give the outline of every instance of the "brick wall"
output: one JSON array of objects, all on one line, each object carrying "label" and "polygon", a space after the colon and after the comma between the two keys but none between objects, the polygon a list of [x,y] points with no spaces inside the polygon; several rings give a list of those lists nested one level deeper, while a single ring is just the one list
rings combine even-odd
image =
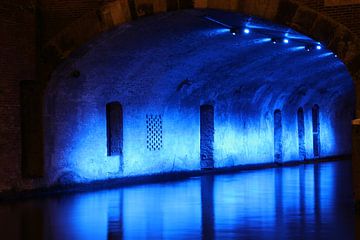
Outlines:
[{"label": "brick wall", "polygon": [[297,2],[301,3],[323,14],[330,16],[330,17],[346,26],[354,33],[360,36],[360,4],[349,5],[335,6],[325,6],[324,4],[324,0],[297,0]]},{"label": "brick wall", "polygon": [[36,72],[36,58],[35,17],[34,12],[28,1],[1,1],[0,6],[0,100],[0,185],[15,187],[20,175],[21,147],[21,132],[20,109],[20,82],[26,80],[34,80]]},{"label": "brick wall", "polygon": [[[103,3],[112,0],[38,0],[40,11],[40,24],[36,21],[35,0],[0,0],[0,7],[0,106],[0,185],[13,186],[17,183],[16,179],[20,179],[21,145],[20,96],[20,82],[28,80],[36,80],[37,47],[40,47],[73,21],[87,13],[95,10]],[[356,5],[335,6],[329,7],[324,7],[324,0],[299,0],[297,1],[313,9],[329,16],[348,27],[355,33],[360,36],[360,4]],[[41,26],[40,45],[37,41],[37,26]],[[128,1],[132,3],[141,0],[123,0],[124,2]],[[171,6],[171,0],[167,0],[168,6]]]},{"label": "brick wall", "polygon": [[43,33],[43,41],[46,42],[58,32],[76,19],[80,17],[90,11],[93,11],[99,7],[100,5],[109,0],[41,0],[39,5],[42,13]]},{"label": "brick wall", "polygon": [[[43,42],[46,42],[54,36],[58,32],[76,19],[85,14],[96,9],[104,3],[112,0],[40,0],[40,7],[42,14],[43,36]],[[324,0],[296,0],[299,2],[313,9],[329,16],[343,24],[349,28],[358,35],[360,35],[360,4],[325,7],[324,4]],[[168,1],[166,2],[176,2],[176,0]],[[134,0],[130,0],[130,2],[137,2]],[[124,0],[125,3],[128,0]]]}]

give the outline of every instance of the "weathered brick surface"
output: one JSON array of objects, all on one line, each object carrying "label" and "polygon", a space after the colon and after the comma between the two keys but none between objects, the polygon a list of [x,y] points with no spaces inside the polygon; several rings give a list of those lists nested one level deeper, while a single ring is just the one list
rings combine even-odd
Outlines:
[{"label": "weathered brick surface", "polygon": [[358,35],[360,35],[360,4],[351,5],[333,6],[325,6],[324,4],[324,0],[297,0],[297,3],[298,2],[315,10],[315,11],[319,12],[328,16],[349,28],[351,31]]},{"label": "weathered brick surface", "polygon": [[47,41],[53,37],[60,31],[67,26],[85,14],[98,8],[103,3],[107,0],[47,0],[41,0],[40,3],[41,3],[40,8],[42,13],[43,25],[43,42]]},{"label": "weathered brick surface", "polygon": [[118,0],[111,2],[107,2],[95,11],[86,14],[58,33],[44,48],[43,55],[46,59],[44,68],[51,72],[58,62],[65,58],[74,50],[95,36],[115,26],[139,17],[168,10],[180,9],[183,5],[186,7],[197,7],[225,9],[231,11],[236,11],[269,19],[291,27],[321,42],[336,53],[345,62],[351,62],[354,57],[359,54],[360,48],[357,43],[357,36],[353,34],[347,28],[328,17],[292,1],[280,1],[276,0],[256,1],[229,1],[197,0],[190,4],[180,4],[181,1],[174,5],[167,1],[167,7],[157,1],[130,1]]},{"label": "weathered brick surface", "polygon": [[1,75],[0,80],[0,165],[0,189],[7,188],[15,188],[19,185],[20,175],[21,143],[20,96],[19,98],[20,89],[19,87],[20,81],[30,80],[34,80],[36,71],[35,30],[35,18],[33,10],[27,1],[2,1],[0,5],[0,71]]},{"label": "weathered brick surface", "polygon": [[354,197],[356,201],[360,201],[360,152],[360,147],[359,149],[360,141],[360,125],[353,125],[353,137],[352,135],[353,143],[353,150],[352,154],[353,159],[352,164],[353,184],[354,193]]}]

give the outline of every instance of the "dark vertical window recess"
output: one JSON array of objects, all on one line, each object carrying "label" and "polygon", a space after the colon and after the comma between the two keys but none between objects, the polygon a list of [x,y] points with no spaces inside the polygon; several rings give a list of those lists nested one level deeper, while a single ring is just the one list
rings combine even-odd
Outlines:
[{"label": "dark vertical window recess", "polygon": [[214,107],[211,105],[202,105],[200,108],[200,156],[201,160],[200,164],[202,169],[209,169],[214,168],[213,150],[214,148]]},{"label": "dark vertical window recess", "polygon": [[320,131],[319,112],[319,106],[316,104],[315,104],[312,109],[312,118],[313,136],[313,147],[314,157],[320,157]]},{"label": "dark vertical window recess", "polygon": [[274,113],[274,161],[277,163],[281,163],[282,161],[282,118],[281,111],[277,109]]},{"label": "dark vertical window recess", "polygon": [[194,8],[194,1],[192,0],[168,0],[166,1],[167,5],[167,11],[172,11],[180,9],[185,9]]},{"label": "dark vertical window recess", "polygon": [[42,177],[43,175],[44,164],[43,153],[43,135],[42,128],[43,124],[42,119],[42,88],[40,83],[33,81],[22,81],[20,86],[21,94],[21,128],[22,150],[22,173],[23,177],[35,178],[36,177]]},{"label": "dark vertical window recess", "polygon": [[123,112],[121,104],[118,102],[111,102],[106,105],[107,128],[107,150],[108,156],[121,156],[122,154],[123,142]]},{"label": "dark vertical window recess", "polygon": [[138,16],[137,15],[135,0],[128,0],[128,4],[130,12],[131,17],[133,20],[137,19]]},{"label": "dark vertical window recess", "polygon": [[189,9],[194,8],[194,0],[179,0],[179,8],[182,9]]},{"label": "dark vertical window recess", "polygon": [[299,153],[299,159],[303,160],[306,159],[305,140],[305,136],[304,117],[304,113],[303,108],[300,107],[297,112],[297,117],[298,135]]}]

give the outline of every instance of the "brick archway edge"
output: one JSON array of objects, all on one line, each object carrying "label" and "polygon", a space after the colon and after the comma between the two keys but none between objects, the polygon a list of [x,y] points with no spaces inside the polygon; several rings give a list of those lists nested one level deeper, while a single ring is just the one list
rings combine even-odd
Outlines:
[{"label": "brick archway edge", "polygon": [[[359,38],[343,25],[324,15],[291,0],[193,0],[168,1],[156,0],[139,1],[115,0],[106,3],[96,10],[83,16],[63,30],[47,43],[41,51],[41,57],[39,65],[40,71],[39,79],[44,87],[49,80],[53,70],[75,50],[97,36],[117,26],[144,16],[181,9],[195,8],[198,9],[215,9],[227,11],[238,12],[259,17],[291,28],[320,42],[337,55],[347,67],[354,82],[356,97],[356,117],[360,119],[360,93],[360,73],[360,42]],[[360,126],[354,126],[353,137],[353,174],[355,199],[360,203]]]}]

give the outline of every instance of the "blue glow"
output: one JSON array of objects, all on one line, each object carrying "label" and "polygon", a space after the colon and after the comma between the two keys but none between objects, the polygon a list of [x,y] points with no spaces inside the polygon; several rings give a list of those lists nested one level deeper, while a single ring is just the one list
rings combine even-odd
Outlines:
[{"label": "blue glow", "polygon": [[234,36],[238,33],[238,29],[233,27],[229,29],[229,32]]},{"label": "blue glow", "polygon": [[[304,48],[287,35],[290,44],[285,47],[271,47],[272,36],[280,36],[277,43],[283,43],[284,35],[259,34],[251,29],[251,34],[245,37],[233,38],[228,32],[232,30],[235,35],[239,29],[220,28],[207,21],[199,22],[198,18],[174,14],[174,20],[151,25],[161,29],[171,29],[171,39],[168,31],[160,31],[159,35],[145,34],[152,41],[143,41],[145,36],[136,33],[142,28],[136,24],[127,31],[122,27],[101,37],[97,44],[90,43],[86,53],[69,59],[54,72],[46,96],[46,132],[50,140],[46,142],[46,160],[49,167],[49,185],[58,182],[86,182],[131,176],[170,172],[200,170],[199,104],[212,102],[215,106],[214,160],[216,167],[228,167],[250,164],[271,163],[274,159],[274,132],[273,109],[281,109],[283,118],[283,162],[299,160],[296,112],[301,105],[304,109],[305,140],[306,158],[312,159],[311,106],[316,103],[321,108],[321,157],[345,154],[352,150],[340,142],[347,142],[351,116],[336,113],[340,111],[347,111],[353,106],[349,99],[353,96],[351,78],[346,69],[337,59],[326,57],[332,54],[327,51],[314,51],[310,54],[304,54]],[[123,171],[120,171],[119,156],[107,156],[106,151],[107,142],[105,105],[113,101],[120,101],[124,108],[123,156],[124,162]],[[146,148],[147,137],[146,114],[161,114],[163,118],[163,147],[161,151],[151,152]],[[68,73],[75,66],[88,74],[75,83]],[[179,85],[183,79],[190,79],[181,89]],[[317,42],[311,41],[312,50]],[[140,52],[138,43],[143,46]],[[161,64],[156,61],[163,58]]]},{"label": "blue glow", "polygon": [[262,29],[266,28],[266,26],[260,25],[255,24],[250,22],[248,22],[247,21],[246,26],[251,28],[254,29]]},{"label": "blue glow", "polygon": [[[22,224],[36,227],[36,229],[44,239],[186,239],[215,239],[209,236],[216,236],[216,239],[278,239],[285,235],[287,239],[335,239],[339,236],[344,239],[353,239],[356,231],[353,211],[350,161],[329,162],[331,163],[311,164],[282,168],[217,175],[207,175],[178,181],[138,185],[87,193],[60,195],[50,198],[0,205],[1,221],[10,223],[6,232],[14,236],[27,234],[26,229],[20,228],[16,216],[22,216]],[[29,211],[29,205],[36,205],[36,213],[44,217],[39,220],[34,219],[34,211]],[[11,210],[16,209],[16,214]]]},{"label": "blue glow", "polygon": [[204,36],[214,37],[223,35],[228,34],[229,30],[230,29],[223,28],[219,28],[217,29],[200,31],[202,32]]},{"label": "blue glow", "polygon": [[306,48],[303,46],[296,46],[298,47],[293,47],[289,48],[289,50],[295,52],[296,51],[300,51],[301,50],[302,51]]},{"label": "blue glow", "polygon": [[233,27],[220,21],[214,18],[207,16],[204,17],[204,18],[210,21],[220,25],[226,28],[231,28]]},{"label": "blue glow", "polygon": [[316,48],[317,50],[321,50],[322,49],[321,45],[317,45]]},{"label": "blue glow", "polygon": [[283,38],[283,43],[288,44],[289,42],[289,41],[286,37],[284,40]]},{"label": "blue glow", "polygon": [[250,32],[251,31],[247,28],[246,27],[243,31],[245,34],[249,34]]},{"label": "blue glow", "polygon": [[311,38],[304,35],[297,34],[295,33],[291,33],[287,32],[285,35],[285,37],[288,37],[286,38],[302,41],[312,41],[312,39]]},{"label": "blue glow", "polygon": [[270,42],[271,40],[271,38],[263,38],[259,39],[255,39],[254,42],[255,44],[262,43]]},{"label": "blue glow", "polygon": [[325,52],[327,53],[319,54],[318,56],[319,58],[331,56],[334,54],[331,52]]}]

